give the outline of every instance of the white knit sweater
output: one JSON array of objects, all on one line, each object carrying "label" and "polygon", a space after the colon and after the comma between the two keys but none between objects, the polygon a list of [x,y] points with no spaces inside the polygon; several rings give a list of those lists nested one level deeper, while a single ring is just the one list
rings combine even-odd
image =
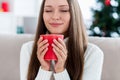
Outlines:
[{"label": "white knit sweater", "polygon": [[[103,53],[96,45],[89,43],[85,52],[84,58],[85,57],[83,77],[83,80],[100,80],[101,78],[102,69],[103,61],[103,57],[104,57]],[[29,41],[31,42],[28,42],[24,44],[23,45],[21,49],[20,58],[20,76],[21,80],[27,80],[28,65],[30,60],[31,53],[32,51],[33,41]],[[36,78],[34,79],[37,80],[50,80],[52,73],[55,79],[56,80],[70,80],[69,74],[68,73],[66,69],[62,72],[58,73],[53,73],[52,71],[48,71],[42,70],[40,67]]]}]

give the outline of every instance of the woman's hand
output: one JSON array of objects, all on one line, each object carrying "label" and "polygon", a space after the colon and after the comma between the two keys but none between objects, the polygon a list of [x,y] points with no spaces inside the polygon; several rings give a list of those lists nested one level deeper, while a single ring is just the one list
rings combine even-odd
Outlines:
[{"label": "woman's hand", "polygon": [[56,73],[61,72],[65,69],[64,67],[67,57],[67,49],[65,44],[63,40],[59,38],[58,41],[54,39],[53,42],[55,42],[51,45],[53,46],[53,51],[54,51],[56,56],[57,56],[58,59],[55,64],[54,69]]},{"label": "woman's hand", "polygon": [[48,71],[50,68],[50,61],[48,61],[44,60],[44,56],[48,49],[48,44],[49,46],[48,40],[43,40],[43,38],[41,36],[37,43],[37,57],[41,65],[41,68]]}]

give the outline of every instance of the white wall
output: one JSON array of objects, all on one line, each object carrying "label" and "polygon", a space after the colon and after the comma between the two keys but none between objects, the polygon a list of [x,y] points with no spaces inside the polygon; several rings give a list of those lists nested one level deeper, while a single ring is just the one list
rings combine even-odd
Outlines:
[{"label": "white wall", "polygon": [[78,0],[78,1],[80,5],[83,17],[84,21],[84,23],[85,23],[87,28],[89,29],[91,24],[92,24],[92,17],[93,13],[91,12],[91,8],[94,7],[95,7],[96,1],[97,0]]},{"label": "white wall", "polygon": [[95,5],[96,1],[94,0],[78,0],[79,3],[81,8],[84,19],[89,20],[92,18],[91,6],[92,7]]},{"label": "white wall", "polygon": [[24,18],[24,27],[25,33],[26,33],[30,34],[28,33],[33,34],[36,32],[37,24],[37,20],[38,22],[37,18]]}]

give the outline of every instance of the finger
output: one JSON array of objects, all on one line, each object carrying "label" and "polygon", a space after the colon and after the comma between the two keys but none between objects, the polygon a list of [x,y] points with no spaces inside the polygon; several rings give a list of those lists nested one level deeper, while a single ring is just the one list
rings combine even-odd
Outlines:
[{"label": "finger", "polygon": [[41,53],[41,57],[43,60],[45,53],[46,55],[46,53],[48,49],[49,48],[45,48],[43,52]]},{"label": "finger", "polygon": [[58,38],[58,40],[64,47],[65,49],[66,47],[66,45],[64,41],[60,38]]},{"label": "finger", "polygon": [[[55,45],[57,45],[59,47],[59,49],[61,49],[65,55],[67,55],[67,50],[66,47],[65,47],[62,45],[62,42],[63,42],[64,45],[64,42],[62,41],[61,42],[58,42],[57,40],[54,39],[53,41],[54,41]],[[66,46],[66,45],[65,46]]]},{"label": "finger", "polygon": [[46,49],[48,50],[48,48],[46,48],[45,49],[41,52],[38,51],[37,56],[41,57],[41,54],[42,56],[45,52],[46,54]]},{"label": "finger", "polygon": [[42,38],[41,36],[37,42],[37,45],[39,45],[39,43],[43,40],[43,36]]},{"label": "finger", "polygon": [[55,44],[56,45],[57,45],[59,49],[64,50],[64,48],[58,41],[54,39],[53,41]]},{"label": "finger", "polygon": [[38,48],[39,53],[42,53],[44,49],[48,47],[49,45],[49,43],[47,43],[43,46]]},{"label": "finger", "polygon": [[58,54],[63,58],[67,57],[66,56],[63,52],[63,51],[59,49],[56,45],[52,44],[52,45],[56,52]]},{"label": "finger", "polygon": [[45,48],[43,52],[37,56],[41,63],[45,62],[44,61],[44,56],[48,49],[49,48]]},{"label": "finger", "polygon": [[37,55],[40,55],[44,49],[48,47],[49,44],[48,43],[43,46],[39,48],[37,48]]},{"label": "finger", "polygon": [[64,47],[64,52],[67,57],[67,53],[68,53],[66,45],[64,41],[60,38],[58,38],[58,40]]},{"label": "finger", "polygon": [[61,50],[54,44],[52,44],[52,46],[59,54]]},{"label": "finger", "polygon": [[43,40],[40,44],[39,42],[38,48],[42,47],[44,45],[49,41],[47,40]]},{"label": "finger", "polygon": [[62,60],[61,56],[59,55],[57,51],[53,48],[53,50],[58,59],[59,60],[57,61]]}]

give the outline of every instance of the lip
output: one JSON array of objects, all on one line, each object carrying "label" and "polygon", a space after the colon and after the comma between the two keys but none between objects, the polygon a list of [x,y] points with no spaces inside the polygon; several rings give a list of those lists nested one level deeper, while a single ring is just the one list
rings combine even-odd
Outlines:
[{"label": "lip", "polygon": [[51,26],[56,27],[57,27],[63,24],[64,23],[50,23]]}]

